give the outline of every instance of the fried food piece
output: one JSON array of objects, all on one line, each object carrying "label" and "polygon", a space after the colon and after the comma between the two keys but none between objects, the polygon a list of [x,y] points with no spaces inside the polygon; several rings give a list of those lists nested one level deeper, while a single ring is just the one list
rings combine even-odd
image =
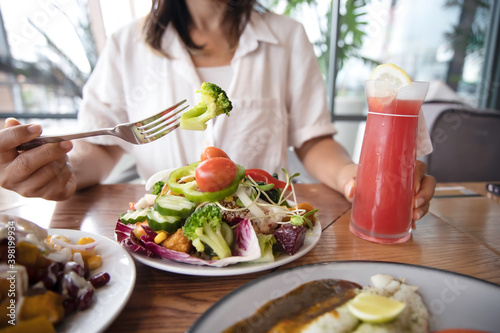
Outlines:
[{"label": "fried food piece", "polygon": [[52,291],[46,291],[45,293],[24,298],[20,313],[20,320],[29,320],[41,316],[45,316],[51,323],[56,324],[60,322],[64,318],[65,312],[63,304],[64,297],[61,295]]},{"label": "fried food piece", "polygon": [[30,266],[37,268],[46,268],[50,264],[50,260],[47,259],[40,251],[37,246],[27,242],[20,241],[16,246],[16,263],[21,265]]},{"label": "fried food piece", "polygon": [[162,246],[168,249],[175,251],[186,253],[190,253],[192,250],[192,246],[191,242],[183,233],[181,228],[179,228],[176,232],[171,235],[165,240],[161,243]]}]

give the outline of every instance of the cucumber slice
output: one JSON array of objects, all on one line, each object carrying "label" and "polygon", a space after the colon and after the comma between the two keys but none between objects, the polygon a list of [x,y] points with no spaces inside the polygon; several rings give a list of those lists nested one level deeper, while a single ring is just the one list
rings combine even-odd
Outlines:
[{"label": "cucumber slice", "polygon": [[221,222],[221,232],[228,245],[231,249],[234,247],[235,242],[234,233],[230,226],[226,223],[225,222]]},{"label": "cucumber slice", "polygon": [[150,210],[147,214],[148,223],[149,227],[155,231],[163,230],[169,233],[173,233],[182,226],[182,218],[175,216],[165,216],[161,214],[155,210]]},{"label": "cucumber slice", "polygon": [[146,220],[146,217],[149,210],[150,210],[149,207],[145,207],[147,208],[142,208],[135,210],[131,210],[125,213],[120,216],[120,221],[125,224],[129,224],[133,223],[142,222]]},{"label": "cucumber slice", "polygon": [[162,196],[158,196],[155,201],[154,209],[162,215],[167,216],[175,216],[183,218],[187,218],[195,209],[196,203],[190,201],[186,198],[182,196],[170,195],[167,194]]}]

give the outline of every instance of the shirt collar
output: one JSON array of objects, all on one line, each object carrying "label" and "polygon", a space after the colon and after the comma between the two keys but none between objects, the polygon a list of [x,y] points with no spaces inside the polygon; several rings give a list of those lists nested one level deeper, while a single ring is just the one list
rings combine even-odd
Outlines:
[{"label": "shirt collar", "polygon": [[[259,42],[274,44],[278,44],[278,40],[263,17],[264,14],[252,11],[249,22],[247,24],[240,38],[239,44],[234,56],[235,59],[243,56],[255,50],[258,46]],[[180,58],[184,57],[188,54],[177,32],[170,23],[162,37],[162,49],[169,55],[174,58]]]},{"label": "shirt collar", "polygon": [[180,75],[184,77],[189,81],[191,85],[197,87],[201,86],[201,81],[197,71],[185,46],[173,25],[170,22],[162,37],[162,50],[167,54],[173,65],[174,70]]},{"label": "shirt collar", "polygon": [[265,15],[252,10],[249,22],[247,24],[240,38],[239,45],[236,51],[234,56],[234,60],[247,54],[257,49],[259,42],[274,44],[278,44],[278,40],[263,17]]},{"label": "shirt collar", "polygon": [[169,23],[162,36],[161,46],[163,51],[169,56],[173,58],[180,58],[184,57],[188,54],[184,45],[180,37],[174,27],[172,23]]}]

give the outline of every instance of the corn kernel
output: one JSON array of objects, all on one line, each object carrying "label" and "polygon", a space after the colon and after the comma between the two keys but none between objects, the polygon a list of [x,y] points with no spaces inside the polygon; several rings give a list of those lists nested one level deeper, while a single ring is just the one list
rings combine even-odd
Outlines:
[{"label": "corn kernel", "polygon": [[79,239],[78,244],[78,245],[82,245],[89,244],[95,242],[95,240],[93,238],[89,237],[83,237]]},{"label": "corn kernel", "polygon": [[161,243],[166,239],[167,239],[168,234],[164,231],[159,231],[157,235],[155,236],[154,241],[156,244],[160,244]]},{"label": "corn kernel", "polygon": [[99,268],[102,264],[102,259],[100,255],[92,255],[94,256],[90,256],[87,260],[87,263],[89,270],[93,270]]},{"label": "corn kernel", "polygon": [[224,202],[229,203],[233,201],[234,201],[234,199],[232,195],[229,196],[224,199]]}]

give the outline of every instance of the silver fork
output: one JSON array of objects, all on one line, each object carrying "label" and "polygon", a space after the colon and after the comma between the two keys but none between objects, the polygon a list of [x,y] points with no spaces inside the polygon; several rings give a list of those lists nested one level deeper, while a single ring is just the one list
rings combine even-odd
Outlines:
[{"label": "silver fork", "polygon": [[120,124],[112,128],[107,128],[91,131],[72,134],[52,136],[41,136],[18,146],[17,149],[21,151],[31,149],[47,143],[51,143],[71,140],[81,138],[103,135],[110,135],[118,137],[133,144],[143,144],[155,141],[176,129],[179,125],[181,112],[185,110],[188,106],[181,107],[187,100],[183,100],[167,109],[140,121]]}]

